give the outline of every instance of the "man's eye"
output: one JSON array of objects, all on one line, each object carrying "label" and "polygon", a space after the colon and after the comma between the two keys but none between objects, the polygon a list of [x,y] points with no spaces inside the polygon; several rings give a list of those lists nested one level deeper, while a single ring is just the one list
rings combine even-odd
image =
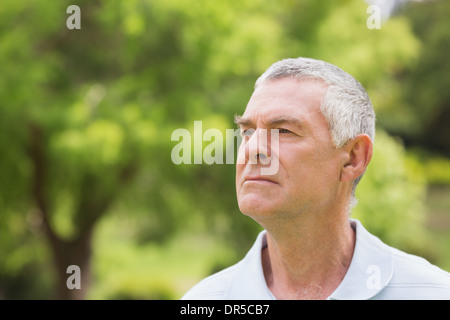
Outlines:
[{"label": "man's eye", "polygon": [[279,129],[278,129],[280,134],[283,133],[292,133],[292,132],[286,129],[281,128]]},{"label": "man's eye", "polygon": [[245,129],[241,131],[242,136],[246,136],[248,137],[252,136],[252,135],[255,131],[255,129]]}]

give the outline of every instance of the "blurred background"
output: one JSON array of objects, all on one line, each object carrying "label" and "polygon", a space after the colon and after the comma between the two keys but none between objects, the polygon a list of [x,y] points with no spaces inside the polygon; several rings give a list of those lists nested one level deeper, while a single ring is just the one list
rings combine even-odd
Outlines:
[{"label": "blurred background", "polygon": [[[362,0],[243,0],[239,1],[183,0],[145,0],[33,1],[1,0],[0,8],[0,299],[178,299],[193,285],[206,276],[240,260],[249,249],[260,229],[257,224],[240,213],[236,202],[233,164],[174,165],[171,160],[171,150],[178,143],[170,140],[175,128],[192,129],[194,120],[203,120],[203,128],[234,129],[233,116],[242,113],[253,90],[254,81],[272,62],[289,57],[308,56],[333,63],[356,77],[368,91],[377,113],[377,134],[373,159],[357,190],[359,203],[351,216],[361,220],[368,230],[390,245],[423,257],[450,272],[450,60],[450,1],[378,1],[383,14],[380,29],[368,29],[369,3]],[[74,264],[81,268],[82,290],[68,290],[66,268]],[[81,30],[66,28],[67,7],[74,4],[81,8]]]}]

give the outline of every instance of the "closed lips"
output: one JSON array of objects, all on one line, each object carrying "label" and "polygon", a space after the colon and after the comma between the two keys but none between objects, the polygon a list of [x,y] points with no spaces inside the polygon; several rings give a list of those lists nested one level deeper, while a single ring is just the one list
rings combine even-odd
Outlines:
[{"label": "closed lips", "polygon": [[245,181],[254,181],[267,182],[276,183],[276,182],[272,180],[265,177],[259,176],[249,176],[244,178]]}]

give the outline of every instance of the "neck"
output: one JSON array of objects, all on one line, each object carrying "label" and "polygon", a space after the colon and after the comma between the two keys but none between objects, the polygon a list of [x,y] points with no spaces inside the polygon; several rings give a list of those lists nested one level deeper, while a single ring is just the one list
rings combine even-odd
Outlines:
[{"label": "neck", "polygon": [[302,215],[295,219],[290,218],[286,223],[279,221],[264,226],[267,231],[267,240],[268,246],[262,251],[262,261],[265,278],[269,288],[277,299],[326,299],[338,286],[344,277],[349,267],[353,253],[355,241],[355,234],[350,225],[347,214],[333,214]]}]

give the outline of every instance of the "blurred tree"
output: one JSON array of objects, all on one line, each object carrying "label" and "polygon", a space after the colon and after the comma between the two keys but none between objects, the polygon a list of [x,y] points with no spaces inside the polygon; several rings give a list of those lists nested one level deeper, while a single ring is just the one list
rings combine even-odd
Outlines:
[{"label": "blurred tree", "polygon": [[450,66],[448,55],[450,48],[450,2],[441,0],[417,2],[409,1],[405,7],[397,13],[398,17],[407,17],[411,22],[414,34],[419,38],[422,43],[419,57],[410,67],[401,71],[396,69],[396,77],[401,84],[397,90],[398,99],[395,108],[391,107],[379,113],[380,121],[389,132],[402,136],[407,145],[414,145],[450,157],[450,93],[448,89],[450,82],[448,75],[450,71]]},{"label": "blurred tree", "polygon": [[[31,2],[7,0],[0,3],[0,127],[2,131],[0,138],[0,207],[1,213],[0,228],[2,264],[0,268],[0,295],[20,297],[14,289],[18,281],[2,280],[23,277],[22,287],[37,288],[50,276],[32,277],[29,270],[45,273],[46,258],[51,255],[58,297],[64,299],[83,298],[89,286],[90,274],[91,242],[95,228],[101,218],[118,207],[141,220],[139,241],[163,241],[176,231],[188,227],[198,230],[208,230],[228,239],[242,253],[258,231],[258,226],[239,214],[235,200],[234,165],[174,165],[170,159],[172,130],[181,127],[191,129],[194,120],[203,120],[203,128],[232,128],[233,115],[244,111],[255,80],[272,62],[285,57],[308,56],[328,60],[355,75],[370,90],[389,96],[392,89],[380,85],[397,70],[401,70],[413,61],[418,44],[404,19],[396,18],[386,23],[381,30],[366,29],[366,4],[360,0],[343,1],[283,0],[275,3],[259,0],[234,2],[173,0],[161,1],[140,0],[120,1],[103,0],[50,2],[41,0]],[[81,268],[82,291],[68,290],[66,268],[73,263]],[[81,30],[68,30],[66,8],[74,3],[81,7]],[[48,296],[48,292],[40,292],[39,297]]]}]

